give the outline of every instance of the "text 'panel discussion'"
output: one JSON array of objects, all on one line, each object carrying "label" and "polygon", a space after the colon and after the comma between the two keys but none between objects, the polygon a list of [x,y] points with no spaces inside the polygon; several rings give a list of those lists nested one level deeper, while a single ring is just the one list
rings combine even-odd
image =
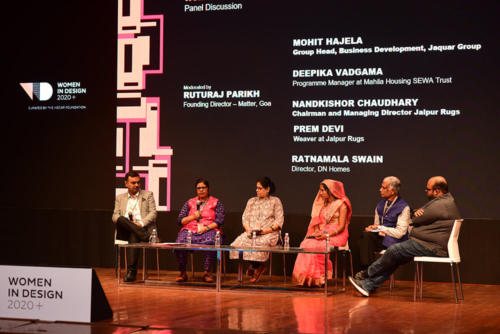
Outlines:
[{"label": "text 'panel discussion'", "polygon": [[496,300],[500,294],[500,207],[496,193],[500,186],[500,124],[498,114],[500,5],[497,1],[385,2],[222,0],[27,1],[12,2],[6,10],[3,90],[2,173],[7,194],[0,203],[3,218],[0,259],[0,333],[496,333],[500,327]]}]

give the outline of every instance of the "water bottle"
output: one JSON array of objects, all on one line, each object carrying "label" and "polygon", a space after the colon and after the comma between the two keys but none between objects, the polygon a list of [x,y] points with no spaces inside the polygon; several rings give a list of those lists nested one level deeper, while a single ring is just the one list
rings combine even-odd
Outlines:
[{"label": "water bottle", "polygon": [[192,231],[190,230],[188,230],[188,232],[186,240],[186,244],[189,246],[191,246],[192,242]]},{"label": "water bottle", "polygon": [[256,241],[257,237],[256,236],[256,232],[254,232],[256,231],[252,232],[252,248],[255,248],[256,246]]},{"label": "water bottle", "polygon": [[326,232],[325,235],[326,233],[326,240],[325,238],[326,244],[326,250],[328,253],[329,249],[329,241],[330,237],[329,233]]},{"label": "water bottle", "polygon": [[221,239],[220,232],[218,231],[216,232],[215,241],[215,247],[220,247],[221,245]]},{"label": "water bottle", "polygon": [[149,239],[150,244],[151,243],[156,243],[158,242],[158,238],[157,231],[156,229],[153,229]]},{"label": "water bottle", "polygon": [[289,234],[287,233],[285,233],[284,242],[284,249],[288,250],[290,247],[290,241]]}]

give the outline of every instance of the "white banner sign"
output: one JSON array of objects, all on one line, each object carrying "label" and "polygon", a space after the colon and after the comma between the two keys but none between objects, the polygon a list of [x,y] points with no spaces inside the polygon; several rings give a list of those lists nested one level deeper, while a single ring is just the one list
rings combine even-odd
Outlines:
[{"label": "white banner sign", "polygon": [[57,321],[91,322],[91,315],[92,269],[74,268],[41,267],[19,266],[8,266],[0,265],[0,317],[13,318],[35,319]]}]

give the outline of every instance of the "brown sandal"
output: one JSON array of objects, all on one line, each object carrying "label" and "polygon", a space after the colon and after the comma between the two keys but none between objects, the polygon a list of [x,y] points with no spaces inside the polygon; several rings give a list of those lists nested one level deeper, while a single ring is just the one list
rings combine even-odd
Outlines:
[{"label": "brown sandal", "polygon": [[213,283],[214,281],[214,279],[212,278],[210,273],[205,273],[203,276],[203,281],[207,283]]},{"label": "brown sandal", "polygon": [[188,279],[187,274],[185,272],[181,272],[179,276],[180,277],[177,277],[175,281],[178,282],[186,282]]},{"label": "brown sandal", "polygon": [[251,280],[250,279],[250,283],[255,283],[259,281],[261,275],[267,268],[265,264],[261,264],[256,270],[255,268],[254,274]]}]

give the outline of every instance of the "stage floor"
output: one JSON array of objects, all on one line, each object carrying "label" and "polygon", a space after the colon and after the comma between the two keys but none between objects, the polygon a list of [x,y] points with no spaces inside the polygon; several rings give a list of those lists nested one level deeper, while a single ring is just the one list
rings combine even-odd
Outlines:
[{"label": "stage floor", "polygon": [[[464,284],[465,301],[456,305],[452,284],[424,282],[423,301],[413,302],[413,282],[396,281],[396,286],[391,295],[386,284],[370,298],[360,297],[348,283],[345,292],[337,291],[331,285],[329,297],[325,297],[323,289],[308,289],[301,291],[265,291],[260,288],[272,285],[279,288],[294,287],[292,283],[283,284],[283,276],[274,276],[271,283],[267,275],[263,276],[257,289],[248,290],[234,289],[215,293],[215,288],[201,284],[201,274],[197,273],[193,286],[179,286],[170,283],[165,287],[146,287],[135,284],[127,286],[118,286],[113,269],[105,268],[95,268],[113,311],[113,319],[106,320],[91,324],[49,323],[7,319],[0,319],[0,333],[31,333],[35,332],[54,333],[228,333],[250,332],[255,333],[476,333],[497,333],[500,329],[500,313],[497,306],[500,286]],[[161,279],[173,280],[177,273],[161,271]],[[235,275],[227,275],[226,283],[236,284]],[[151,271],[150,278],[156,278]],[[338,289],[343,285],[340,280]]]}]

